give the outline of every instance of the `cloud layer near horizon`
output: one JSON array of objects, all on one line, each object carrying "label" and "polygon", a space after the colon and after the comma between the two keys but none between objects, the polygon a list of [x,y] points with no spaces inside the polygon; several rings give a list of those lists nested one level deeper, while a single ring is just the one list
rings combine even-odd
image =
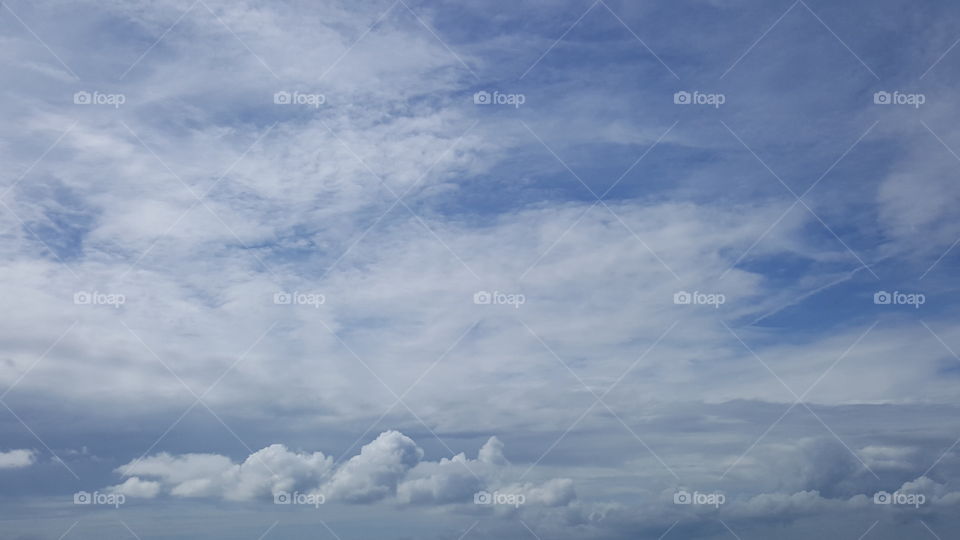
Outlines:
[{"label": "cloud layer near horizon", "polygon": [[474,495],[484,490],[523,495],[525,503],[550,506],[563,506],[576,499],[570,479],[555,479],[540,485],[529,483],[504,484],[504,467],[507,463],[502,452],[503,444],[493,436],[480,448],[476,459],[467,458],[463,453],[436,461],[423,461],[424,451],[410,438],[397,431],[386,431],[361,448],[359,454],[339,464],[334,464],[333,458],[316,451],[312,454],[292,452],[281,444],[275,444],[253,453],[241,463],[234,463],[228,457],[214,454],[188,454],[175,456],[162,453],[136,460],[116,469],[126,480],[104,491],[140,498],[151,498],[164,494],[179,497],[206,497],[237,501],[270,499],[278,495],[299,492],[309,495],[320,495],[322,501],[368,504],[387,499],[410,504],[473,503]]}]

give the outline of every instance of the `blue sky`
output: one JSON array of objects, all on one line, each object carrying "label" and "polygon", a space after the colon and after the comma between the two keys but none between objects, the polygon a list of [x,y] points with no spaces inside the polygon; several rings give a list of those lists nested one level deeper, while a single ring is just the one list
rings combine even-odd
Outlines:
[{"label": "blue sky", "polygon": [[0,5],[3,182],[0,186],[0,291],[6,306],[0,329],[0,540],[109,538],[394,539],[802,539],[815,535],[857,539],[947,538],[958,523],[960,332],[956,278],[960,262],[960,132],[956,126],[960,10],[949,2],[865,1],[499,2],[227,2],[196,0],[70,2],[13,0]]}]

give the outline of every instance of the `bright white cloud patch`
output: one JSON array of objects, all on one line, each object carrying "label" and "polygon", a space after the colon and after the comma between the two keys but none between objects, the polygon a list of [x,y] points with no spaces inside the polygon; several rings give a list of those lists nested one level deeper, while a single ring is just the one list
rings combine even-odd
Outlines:
[{"label": "bright white cloud patch", "polygon": [[21,449],[17,449],[4,452],[0,452],[0,469],[11,469],[28,467],[36,461],[36,454],[34,450]]},{"label": "bright white cloud patch", "polygon": [[308,453],[291,452],[283,445],[275,444],[253,453],[241,463],[235,463],[225,456],[213,454],[155,455],[122,466],[117,469],[127,480],[106,489],[132,497],[151,498],[163,493],[175,497],[211,498],[239,501],[267,499],[280,493],[296,491],[322,495],[325,501],[364,504],[385,500],[411,504],[435,504],[474,503],[475,494],[484,490],[522,496],[524,504],[552,507],[570,504],[576,497],[571,479],[554,479],[541,484],[529,482],[510,483],[506,480],[513,474],[503,454],[503,444],[493,436],[480,448],[478,459],[471,459],[462,454],[436,461],[423,461],[424,451],[413,440],[397,431],[386,431],[360,449],[358,454],[335,467],[333,460],[320,452]]},{"label": "bright white cloud patch", "polygon": [[[152,497],[164,489],[174,496],[187,497],[212,497],[230,500],[248,500],[258,497],[265,497],[279,491],[291,491],[306,484],[315,483],[324,478],[331,467],[332,459],[319,452],[311,454],[290,452],[284,445],[276,444],[255,452],[241,463],[233,463],[228,457],[214,454],[189,454],[174,456],[165,453],[156,455],[119,467],[116,471],[129,478],[125,483],[112,487],[128,495]],[[145,478],[153,479],[148,490],[141,490]],[[138,495],[137,491],[144,491],[147,495]]]},{"label": "bright white cloud patch", "polygon": [[153,498],[161,491],[161,482],[142,480],[137,477],[132,477],[119,484],[108,489],[112,492],[120,493],[126,496],[140,498]]}]

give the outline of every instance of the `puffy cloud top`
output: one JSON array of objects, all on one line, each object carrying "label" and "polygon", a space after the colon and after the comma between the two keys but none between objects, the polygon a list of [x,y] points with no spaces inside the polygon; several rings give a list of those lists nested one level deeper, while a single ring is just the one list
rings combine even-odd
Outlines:
[{"label": "puffy cloud top", "polygon": [[174,455],[162,453],[123,465],[116,470],[127,479],[107,489],[132,497],[151,498],[164,494],[179,497],[213,498],[238,501],[266,499],[281,492],[301,491],[305,493],[322,494],[325,500],[356,504],[364,504],[387,500],[403,504],[448,504],[473,502],[474,495],[481,490],[499,490],[524,497],[525,503],[552,507],[568,505],[576,499],[572,479],[554,479],[538,484],[528,482],[508,484],[503,480],[511,471],[500,440],[493,436],[479,449],[477,459],[469,459],[462,453],[435,461],[424,460],[424,451],[410,437],[392,430],[382,433],[374,440],[362,447],[359,453],[338,466],[321,452],[308,453],[292,452],[281,444],[274,444],[251,454],[241,463],[234,463],[229,457],[216,454],[192,454]]},{"label": "puffy cloud top", "polygon": [[352,502],[367,502],[381,499],[395,493],[398,481],[411,469],[419,463],[423,456],[423,450],[416,445],[412,439],[396,431],[388,431],[381,434],[377,439],[363,447],[359,455],[355,456],[337,470],[327,487],[331,495]]}]

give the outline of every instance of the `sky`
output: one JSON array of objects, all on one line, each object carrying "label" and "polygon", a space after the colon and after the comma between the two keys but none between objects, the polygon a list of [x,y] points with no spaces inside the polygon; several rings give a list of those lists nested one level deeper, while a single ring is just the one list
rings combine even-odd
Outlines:
[{"label": "sky", "polygon": [[950,538],[960,525],[960,219],[959,5],[946,1],[571,0],[445,1],[4,0],[0,5],[0,299],[0,540],[156,539],[505,540],[863,539]]}]

